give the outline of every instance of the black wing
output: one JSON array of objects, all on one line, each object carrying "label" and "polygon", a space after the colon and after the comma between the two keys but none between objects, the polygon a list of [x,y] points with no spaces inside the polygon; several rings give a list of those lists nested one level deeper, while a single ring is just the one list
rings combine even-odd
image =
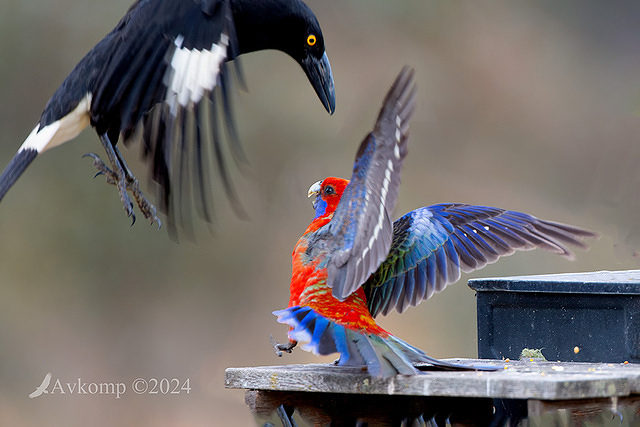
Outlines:
[{"label": "black wing", "polygon": [[[152,177],[160,186],[160,208],[171,216],[178,213],[172,210],[183,202],[174,199],[192,193],[202,216],[209,221],[207,165],[208,159],[215,159],[225,190],[234,207],[241,213],[241,209],[232,186],[223,153],[218,123],[220,114],[225,116],[230,135],[232,151],[236,160],[245,160],[235,135],[228,94],[229,78],[225,63],[239,54],[229,0],[139,0],[131,8],[115,29],[92,50],[78,67],[96,70],[88,89],[92,94],[91,119],[99,134],[107,133],[114,143],[121,134],[126,144],[136,138],[141,127],[145,158],[151,163]],[[212,141],[213,153],[208,153],[206,149]],[[218,102],[203,102],[219,96]]]}]

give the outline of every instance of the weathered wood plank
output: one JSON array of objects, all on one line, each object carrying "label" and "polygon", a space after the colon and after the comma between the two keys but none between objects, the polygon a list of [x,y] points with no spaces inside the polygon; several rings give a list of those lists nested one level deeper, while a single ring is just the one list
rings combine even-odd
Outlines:
[{"label": "weathered wood plank", "polygon": [[225,373],[225,384],[227,388],[258,390],[299,391],[331,393],[430,396],[554,400],[602,398],[640,394],[640,365],[626,364],[563,363],[557,362],[514,362],[448,359],[455,362],[491,364],[504,368],[494,372],[466,371],[462,372],[430,371],[414,376],[397,376],[387,379],[371,378],[363,369],[323,364],[274,366],[239,368],[228,368]]}]

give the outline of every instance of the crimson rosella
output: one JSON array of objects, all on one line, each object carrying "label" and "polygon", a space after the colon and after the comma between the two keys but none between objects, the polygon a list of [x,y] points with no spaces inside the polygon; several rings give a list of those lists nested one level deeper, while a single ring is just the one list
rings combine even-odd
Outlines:
[{"label": "crimson rosella", "polygon": [[335,109],[334,83],[321,28],[312,10],[300,0],[137,0],[113,30],[104,37],[74,68],[46,105],[39,121],[0,176],[0,200],[34,159],[44,151],[74,138],[90,124],[95,129],[108,155],[109,167],[93,153],[94,165],[117,188],[126,213],[136,221],[129,190],[146,218],[158,222],[155,208],[145,198],[117,146],[119,138],[126,144],[142,138],[144,157],[151,165],[150,175],[159,187],[160,206],[170,218],[182,212],[174,206],[189,207],[186,200],[192,193],[202,218],[209,220],[207,165],[215,160],[223,187],[237,211],[242,212],[229,177],[221,142],[218,116],[226,117],[234,160],[243,160],[231,118],[228,62],[243,54],[273,48],[286,53],[300,65],[326,110],[332,114]]},{"label": "crimson rosella", "polygon": [[402,164],[407,153],[408,123],[413,111],[415,89],[412,70],[404,68],[387,95],[373,131],[362,142],[357,154],[351,180],[330,177],[311,186],[308,195],[314,197],[315,217],[293,249],[289,308],[274,312],[279,322],[290,326],[288,343],[275,345],[276,353],[290,352],[298,341],[305,342],[303,349],[321,355],[340,352],[339,365],[365,365],[371,375],[385,377],[397,374],[415,374],[415,362],[425,362],[447,368],[470,368],[431,358],[422,351],[397,338],[376,324],[375,317],[395,309],[400,312],[423,301],[459,279],[461,273],[478,269],[518,250],[545,249],[570,258],[572,254],[567,245],[585,248],[583,240],[597,234],[581,228],[538,219],[527,214],[489,207],[458,204],[441,204],[414,210],[392,223],[389,217],[396,203]]}]

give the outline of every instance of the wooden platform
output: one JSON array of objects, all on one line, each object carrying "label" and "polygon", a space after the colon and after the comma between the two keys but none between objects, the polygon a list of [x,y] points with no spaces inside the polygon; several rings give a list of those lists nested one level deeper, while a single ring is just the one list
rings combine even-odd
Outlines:
[{"label": "wooden platform", "polygon": [[[491,365],[501,368],[494,372],[477,372],[427,371],[417,376],[397,376],[387,379],[372,378],[361,369],[320,364],[235,368],[228,368],[225,373],[225,387],[247,390],[246,400],[252,412],[265,417],[279,409],[281,420],[285,410],[290,415],[294,410],[310,424],[350,424],[350,420],[363,420],[371,425],[392,425],[404,419],[449,420],[452,425],[488,425],[497,417],[529,417],[529,425],[547,425],[548,417],[552,415],[563,417],[572,425],[580,425],[584,421],[598,418],[617,419],[617,425],[627,425],[640,409],[640,364],[569,363],[526,361],[506,362],[502,361],[447,359],[455,362]],[[535,424],[538,418],[543,424]]]}]

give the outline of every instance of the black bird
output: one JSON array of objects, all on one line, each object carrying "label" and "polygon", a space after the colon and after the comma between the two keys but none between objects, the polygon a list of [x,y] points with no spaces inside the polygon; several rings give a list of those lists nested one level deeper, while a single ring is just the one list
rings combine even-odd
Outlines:
[{"label": "black bird", "polygon": [[[265,49],[276,49],[286,53],[299,63],[327,111],[332,114],[335,108],[334,83],[321,29],[313,12],[301,0],[137,0],[114,29],[101,40],[77,65],[47,103],[38,123],[0,176],[0,200],[32,161],[42,152],[74,138],[89,124],[95,129],[107,153],[109,167],[96,154],[90,153],[100,174],[117,187],[127,215],[135,219],[132,202],[127,193],[131,192],[139,208],[146,218],[159,223],[154,206],[146,200],[116,145],[120,138],[126,144],[141,136],[145,160],[150,162],[151,176],[159,185],[160,208],[170,217],[181,191],[198,193],[195,198],[202,216],[209,219],[206,167],[207,146],[213,143],[213,153],[224,188],[234,207],[238,206],[221,148],[218,115],[225,116],[233,155],[238,161],[244,158],[238,145],[232,120],[229,93],[230,70],[227,63],[242,54]],[[241,71],[236,67],[236,74],[242,84]]]}]

